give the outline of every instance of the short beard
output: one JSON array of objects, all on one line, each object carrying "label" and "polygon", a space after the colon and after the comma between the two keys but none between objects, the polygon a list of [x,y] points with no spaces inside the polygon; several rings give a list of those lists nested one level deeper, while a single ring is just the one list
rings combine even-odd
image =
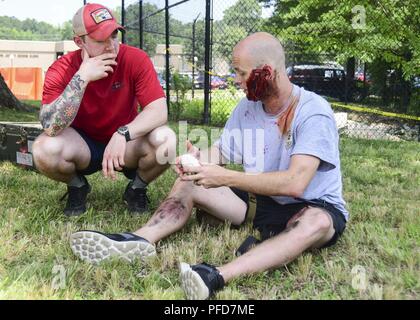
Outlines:
[{"label": "short beard", "polygon": [[267,89],[264,94],[264,95],[261,96],[260,100],[267,100],[271,98],[277,98],[279,94],[280,90],[280,89],[277,83],[276,82],[276,77],[274,77],[274,79],[269,81],[268,84]]}]

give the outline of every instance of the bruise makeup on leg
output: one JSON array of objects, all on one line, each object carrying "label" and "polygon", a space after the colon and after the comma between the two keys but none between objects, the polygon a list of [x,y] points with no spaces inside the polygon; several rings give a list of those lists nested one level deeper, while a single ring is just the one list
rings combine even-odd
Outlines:
[{"label": "bruise makeup on leg", "polygon": [[188,211],[187,208],[180,199],[172,197],[165,200],[159,207],[153,216],[148,226],[154,226],[166,220],[173,221],[175,223],[180,220],[183,215],[187,214]]}]

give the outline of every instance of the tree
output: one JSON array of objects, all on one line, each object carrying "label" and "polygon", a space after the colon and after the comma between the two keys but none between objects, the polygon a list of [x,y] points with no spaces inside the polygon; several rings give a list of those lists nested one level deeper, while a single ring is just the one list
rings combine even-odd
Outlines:
[{"label": "tree", "polygon": [[307,52],[326,53],[331,54],[341,61],[354,57],[363,61],[372,61],[376,58],[382,57],[387,61],[401,68],[407,78],[420,72],[420,41],[417,35],[420,31],[418,22],[420,14],[417,0],[406,0],[403,7],[401,1],[386,0],[378,1],[343,0],[339,1],[315,0],[300,1],[292,0],[263,0],[262,2],[274,4],[275,8],[274,14],[267,23],[267,29],[276,34],[284,41],[291,41]]},{"label": "tree", "polygon": [[235,4],[225,10],[222,21],[213,22],[214,47],[214,51],[218,57],[230,62],[232,49],[236,43],[252,32],[261,31],[263,19],[261,18],[262,12],[262,8],[258,1],[259,0],[238,0]]},{"label": "tree", "polygon": [[274,5],[274,13],[266,25],[267,30],[281,38],[286,45],[292,42],[295,52],[303,53],[307,55],[325,55],[333,58],[337,61],[347,65],[350,77],[355,60],[375,64],[376,60],[389,65],[389,71],[395,70],[395,75],[401,85],[401,105],[407,106],[410,93],[410,82],[411,78],[420,74],[420,40],[418,36],[420,29],[418,22],[420,18],[420,12],[417,0],[396,1],[392,0],[371,1],[365,0],[342,0],[338,1],[318,0],[299,1],[295,0],[260,0],[266,5]]},{"label": "tree", "polygon": [[64,40],[73,40],[73,31],[72,22],[70,21],[65,21],[61,27],[60,34],[61,32],[61,39]]},{"label": "tree", "polygon": [[[0,39],[17,40],[34,40],[57,41],[63,39],[62,35],[64,31],[60,28],[55,27],[45,22],[39,22],[33,19],[26,19],[22,21],[14,17],[0,16]],[[63,28],[67,31],[68,26],[65,24]],[[70,38],[72,40],[72,34]],[[69,38],[66,36],[67,40]]]},{"label": "tree", "polygon": [[176,101],[172,103],[172,113],[174,120],[178,121],[184,109],[185,98],[186,92],[190,89],[192,84],[188,76],[182,75],[177,71],[171,70],[172,75],[171,84],[171,88],[175,90]]},{"label": "tree", "polygon": [[10,90],[4,80],[3,76],[0,73],[0,108],[7,108],[14,109],[22,111],[30,111],[31,109],[29,106],[19,101]]},{"label": "tree", "polygon": [[[204,19],[199,19],[201,20],[197,20],[195,29],[195,56],[197,57],[197,61],[195,63],[197,68],[201,68],[204,66],[205,48],[205,23]],[[185,41],[185,50],[187,57],[189,61],[193,61],[192,52],[192,27],[193,29],[192,23],[188,23],[186,28],[191,29],[191,41]]]},{"label": "tree", "polygon": [[257,0],[238,0],[235,4],[227,8],[224,12],[223,18],[223,22],[227,25],[232,26],[241,27],[246,31],[244,32],[250,33],[260,29],[262,22],[261,16],[262,14],[262,8]]},{"label": "tree", "polygon": [[[143,49],[150,55],[154,55],[157,44],[165,44],[165,13],[163,11],[159,13],[143,20],[143,42],[144,46]],[[138,19],[139,15],[137,3],[129,5],[126,9],[126,27],[127,33],[126,35],[127,43],[138,47],[140,43],[138,27],[139,28]],[[189,37],[191,37],[191,32],[187,25],[171,17],[170,18],[170,33],[174,35],[179,35]],[[148,3],[143,3],[143,18],[159,10],[158,6]],[[184,44],[190,40],[177,37],[171,37],[170,40],[171,44]]]}]

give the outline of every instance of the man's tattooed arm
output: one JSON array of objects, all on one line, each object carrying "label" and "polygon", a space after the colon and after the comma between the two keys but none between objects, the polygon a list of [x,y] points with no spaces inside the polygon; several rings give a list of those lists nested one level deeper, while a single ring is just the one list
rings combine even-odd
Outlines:
[{"label": "man's tattooed arm", "polygon": [[47,135],[52,136],[57,136],[61,131],[70,126],[76,116],[87,85],[86,81],[81,78],[79,74],[75,74],[60,96],[51,103],[42,106],[40,114],[40,121]]}]

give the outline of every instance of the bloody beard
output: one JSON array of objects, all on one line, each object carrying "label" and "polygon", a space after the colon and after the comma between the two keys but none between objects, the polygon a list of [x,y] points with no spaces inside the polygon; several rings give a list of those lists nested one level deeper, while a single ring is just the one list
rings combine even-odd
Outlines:
[{"label": "bloody beard", "polygon": [[[278,96],[279,88],[275,82],[275,76],[271,67],[265,64],[262,69],[253,69],[250,75],[246,82],[247,88],[247,96],[248,100],[255,101],[267,100],[268,98]],[[299,96],[294,96],[293,91],[286,103],[284,112],[277,118],[277,124],[281,134],[285,135],[289,132],[294,117],[294,113],[299,100]]]},{"label": "bloody beard", "polygon": [[255,101],[260,101],[265,99],[271,95],[275,94],[279,89],[276,87],[274,79],[275,79],[274,73],[271,67],[265,64],[262,69],[253,69],[249,77],[246,82],[247,88],[247,96],[248,100]]}]

